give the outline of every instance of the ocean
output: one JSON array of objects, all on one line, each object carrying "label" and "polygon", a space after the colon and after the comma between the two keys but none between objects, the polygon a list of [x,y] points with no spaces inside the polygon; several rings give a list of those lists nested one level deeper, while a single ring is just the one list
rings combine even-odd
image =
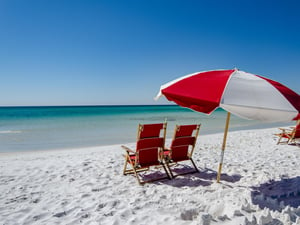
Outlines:
[{"label": "ocean", "polygon": [[[226,113],[223,109],[218,109],[210,115],[207,115],[174,105],[137,105],[127,106],[124,105],[120,106],[60,106],[38,107],[0,107],[0,152],[9,152],[62,149],[67,149],[93,146],[110,145],[131,143],[136,141],[137,127],[139,123],[158,123],[168,121],[167,134],[167,138],[171,138],[175,124],[190,124],[201,123],[200,135],[223,132],[226,118]],[[230,123],[230,130],[249,129],[262,128],[289,125],[291,123],[262,123],[259,121],[247,120],[232,116]]]}]

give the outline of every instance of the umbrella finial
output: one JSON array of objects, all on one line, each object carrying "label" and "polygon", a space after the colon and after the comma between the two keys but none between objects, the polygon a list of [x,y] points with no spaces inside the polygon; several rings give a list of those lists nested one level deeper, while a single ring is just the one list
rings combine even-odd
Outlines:
[{"label": "umbrella finial", "polygon": [[235,71],[239,71],[239,70],[236,66],[234,69]]}]

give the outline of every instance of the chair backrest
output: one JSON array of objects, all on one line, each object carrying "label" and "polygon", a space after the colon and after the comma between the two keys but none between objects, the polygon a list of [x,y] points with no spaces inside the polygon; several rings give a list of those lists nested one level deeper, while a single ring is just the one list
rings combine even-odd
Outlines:
[{"label": "chair backrest", "polygon": [[192,156],[200,128],[200,125],[176,125],[175,130],[172,142],[170,147],[171,151],[171,158],[173,161],[177,161],[186,160],[190,158]]},{"label": "chair backrest", "polygon": [[[194,124],[196,125],[176,125],[174,134],[174,138],[186,136],[192,136],[193,134],[193,132],[197,132],[197,129],[199,132],[200,125]],[[199,135],[195,133],[194,136]]]},{"label": "chair backrest", "polygon": [[159,165],[161,161],[160,160],[160,153],[163,149],[164,145],[164,138],[145,138],[147,139],[142,139],[138,140],[136,150],[136,157],[137,155],[136,165],[138,165],[142,167],[147,166],[155,165]]},{"label": "chair backrest", "polygon": [[167,123],[160,123],[156,124],[140,124],[138,125],[138,129],[137,140],[146,138],[161,137],[163,134],[164,138],[166,134],[166,129]]},{"label": "chair backrest", "polygon": [[144,167],[142,166],[147,166],[156,165],[160,164],[161,160],[161,154],[160,154],[164,147],[165,142],[166,132],[167,123],[160,123],[158,124],[139,124],[138,129],[136,149],[136,155],[137,159],[135,164]]}]

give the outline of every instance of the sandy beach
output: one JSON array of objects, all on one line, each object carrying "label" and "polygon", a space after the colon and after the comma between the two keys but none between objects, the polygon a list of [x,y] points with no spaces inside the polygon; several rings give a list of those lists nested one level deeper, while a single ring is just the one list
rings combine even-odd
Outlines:
[{"label": "sandy beach", "polygon": [[[122,155],[124,150],[118,145],[51,151],[6,153],[0,153],[0,225],[28,224],[112,224],[116,225],[130,224],[141,225],[172,224],[187,225],[231,224],[254,225],[280,224],[289,225],[300,224],[300,148],[292,145],[276,145],[277,138],[272,134],[279,132],[277,128],[268,129],[237,131],[229,133],[226,149],[221,183],[216,183],[216,174],[219,160],[223,134],[203,135],[199,136],[193,158],[201,172],[147,184],[140,186],[133,175],[122,176],[124,161]],[[188,170],[188,163],[176,169],[181,170]],[[155,169],[151,176],[159,176]],[[134,148],[134,143],[125,144]],[[165,144],[171,143],[169,138]]]}]

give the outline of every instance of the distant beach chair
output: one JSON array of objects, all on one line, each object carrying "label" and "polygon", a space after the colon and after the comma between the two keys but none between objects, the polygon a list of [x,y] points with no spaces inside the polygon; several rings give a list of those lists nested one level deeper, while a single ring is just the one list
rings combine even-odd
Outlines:
[{"label": "distant beach chair", "polygon": [[[172,177],[173,177],[190,173],[198,172],[199,171],[192,158],[192,157],[200,128],[200,124],[196,125],[176,125],[173,138],[170,147],[164,149],[164,160],[169,170]],[[195,170],[190,171],[174,175],[171,168],[170,167],[175,164],[175,165],[179,162],[183,161],[187,161],[187,159],[191,161],[193,165]]]},{"label": "distant beach chair", "polygon": [[[274,134],[279,137],[277,144],[283,143],[292,144],[296,144],[298,146],[300,146],[300,143],[297,143],[296,140],[296,139],[300,139],[300,120],[298,120],[296,126],[289,129],[283,128],[279,128],[282,132],[278,134]],[[283,141],[281,140],[284,139]]]},{"label": "distant beach chair", "polygon": [[[171,179],[165,166],[163,163],[162,154],[165,142],[166,132],[167,123],[161,123],[157,124],[139,124],[137,138],[136,147],[135,152],[126,146],[122,145],[126,152],[125,159],[125,163],[123,173],[125,175],[130,174],[134,174],[137,179],[139,184],[145,184],[143,183],[169,178],[167,179]],[[163,167],[166,176],[144,180],[141,177],[139,173],[147,171],[155,165],[157,169]],[[130,166],[130,168],[127,167]]]}]

